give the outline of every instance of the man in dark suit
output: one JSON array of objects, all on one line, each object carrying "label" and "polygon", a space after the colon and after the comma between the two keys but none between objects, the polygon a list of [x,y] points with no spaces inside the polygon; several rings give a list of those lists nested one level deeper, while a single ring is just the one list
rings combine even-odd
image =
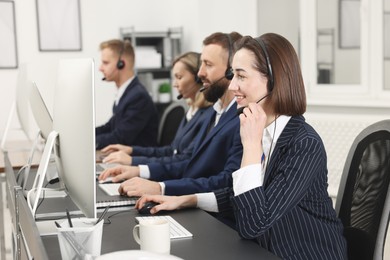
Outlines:
[{"label": "man in dark suit", "polygon": [[120,166],[107,170],[101,174],[100,179],[104,179],[109,176],[114,176],[113,181],[127,180],[121,184],[120,192],[129,196],[137,196],[145,194],[167,194],[172,195],[189,194],[197,192],[204,192],[232,185],[231,174],[240,167],[242,152],[239,130],[239,121],[236,115],[236,103],[233,95],[228,89],[231,78],[230,61],[233,43],[242,36],[235,32],[229,34],[215,33],[206,38],[203,42],[204,46],[201,56],[201,64],[198,75],[202,80],[205,98],[215,104],[205,112],[205,119],[200,131],[194,141],[194,149],[191,158],[176,162],[164,164],[160,163],[151,163],[147,165],[131,166]]},{"label": "man in dark suit", "polygon": [[99,69],[104,75],[103,80],[115,82],[117,89],[116,99],[113,108],[113,114],[109,121],[105,124],[96,128],[96,148],[100,149],[110,144],[116,144],[118,143],[128,145],[151,146],[157,146],[158,116],[156,108],[150,96],[134,72],[134,50],[130,42],[126,40],[124,41],[113,39],[100,44],[101,56],[102,63]]}]

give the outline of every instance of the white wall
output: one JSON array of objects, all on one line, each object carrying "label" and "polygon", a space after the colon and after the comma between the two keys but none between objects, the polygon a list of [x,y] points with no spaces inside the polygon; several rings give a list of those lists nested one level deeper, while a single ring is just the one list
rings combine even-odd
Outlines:
[{"label": "white wall", "polygon": [[299,4],[300,0],[259,0],[258,9],[258,35],[269,32],[277,33],[283,36],[289,40],[297,51],[298,53],[299,49]]},{"label": "white wall", "polygon": [[[101,81],[102,74],[97,70],[100,63],[99,43],[108,39],[120,37],[119,28],[134,26],[137,31],[148,31],[165,30],[170,27],[183,27],[183,51],[201,51],[203,38],[212,33],[218,31],[226,32],[237,31],[244,35],[256,35],[257,29],[257,0],[233,1],[228,3],[223,0],[163,0],[80,0],[81,5],[82,51],[74,52],[39,52],[36,10],[36,0],[14,0],[15,5],[18,59],[19,64],[26,63],[33,64],[31,71],[40,88],[45,100],[52,111],[52,96],[54,91],[56,63],[61,58],[84,57],[91,57],[95,59],[96,72],[95,76],[96,94],[96,123],[100,124],[106,121],[110,116],[115,89],[113,83],[106,83]],[[15,89],[18,70],[0,70],[0,77],[1,81],[0,88],[0,134],[3,133],[11,104],[15,97]],[[13,126],[18,127],[18,120],[13,120]]]}]

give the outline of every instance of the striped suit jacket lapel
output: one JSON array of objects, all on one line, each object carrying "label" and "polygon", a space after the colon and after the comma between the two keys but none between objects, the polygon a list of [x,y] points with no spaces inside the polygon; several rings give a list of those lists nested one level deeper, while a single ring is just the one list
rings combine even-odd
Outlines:
[{"label": "striped suit jacket lapel", "polygon": [[280,157],[285,152],[285,148],[289,142],[295,135],[297,131],[298,128],[303,124],[305,120],[304,120],[303,116],[293,116],[289,121],[283,131],[279,137],[272,154],[271,159],[268,166],[267,167],[266,172],[264,178],[264,184],[267,185],[267,182],[270,175],[270,172],[272,172],[274,167],[278,162]]}]

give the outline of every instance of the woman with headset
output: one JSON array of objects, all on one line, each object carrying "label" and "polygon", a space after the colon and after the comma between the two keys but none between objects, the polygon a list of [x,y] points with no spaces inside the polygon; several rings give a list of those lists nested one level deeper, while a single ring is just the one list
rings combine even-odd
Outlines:
[{"label": "woman with headset", "polygon": [[246,36],[236,43],[232,66],[234,76],[229,88],[235,94],[239,109],[240,131],[243,153],[241,168],[233,173],[233,186],[209,193],[173,197],[144,195],[137,203],[136,208],[141,209],[149,200],[158,204],[151,209],[151,214],[163,210],[170,210],[188,207],[198,207],[211,212],[215,212],[219,217],[234,217],[239,235],[246,239],[253,239],[261,246],[283,259],[346,259],[346,242],[343,236],[343,225],[337,217],[327,190],[327,160],[325,148],[319,135],[305,120],[303,116],[306,109],[306,95],[298,57],[293,47],[284,37],[270,32],[257,38]]},{"label": "woman with headset", "polygon": [[192,141],[198,132],[202,122],[204,111],[211,106],[211,103],[205,100],[204,95],[198,90],[202,87],[202,83],[197,76],[200,60],[200,54],[195,52],[188,52],[181,55],[174,60],[172,69],[173,79],[173,86],[178,89],[179,94],[178,99],[184,98],[188,104],[189,108],[185,116],[182,120],[177,131],[174,139],[170,146],[158,147],[127,146],[118,144],[107,146],[101,150],[102,154],[108,154],[103,160],[104,163],[118,163],[128,165],[136,165],[159,161],[162,162],[169,162],[173,160],[182,160],[190,157],[192,152]]}]

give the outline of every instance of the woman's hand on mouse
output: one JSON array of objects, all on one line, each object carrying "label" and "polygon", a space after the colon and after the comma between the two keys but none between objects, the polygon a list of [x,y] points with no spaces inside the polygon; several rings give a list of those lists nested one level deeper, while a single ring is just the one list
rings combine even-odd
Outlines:
[{"label": "woman's hand on mouse", "polygon": [[149,201],[159,203],[159,205],[154,206],[150,211],[151,214],[154,214],[162,210],[174,210],[184,208],[192,207],[196,207],[197,203],[197,199],[195,195],[175,196],[153,195],[143,195],[136,203],[135,208],[138,209],[142,208],[145,203]]}]

